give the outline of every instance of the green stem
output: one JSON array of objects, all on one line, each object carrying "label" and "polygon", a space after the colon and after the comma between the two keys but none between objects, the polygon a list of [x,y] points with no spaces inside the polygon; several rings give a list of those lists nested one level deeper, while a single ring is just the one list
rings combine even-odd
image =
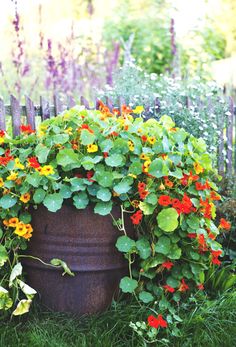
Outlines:
[{"label": "green stem", "polygon": [[40,259],[40,258],[29,255],[19,255],[18,258],[32,258],[30,259],[36,260],[47,266],[50,266],[56,268],[61,268],[61,265],[52,265],[51,263],[47,263]]}]

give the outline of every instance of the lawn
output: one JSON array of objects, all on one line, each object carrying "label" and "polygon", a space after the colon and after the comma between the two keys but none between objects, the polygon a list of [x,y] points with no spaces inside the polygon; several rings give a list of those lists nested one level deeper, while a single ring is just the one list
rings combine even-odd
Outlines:
[{"label": "lawn", "polygon": [[[42,308],[35,307],[28,316],[22,317],[18,320],[14,319],[9,323],[2,323],[0,329],[0,347],[7,347],[99,347],[143,347],[149,345],[129,327],[130,321],[140,320],[141,318],[146,319],[147,313],[135,303],[126,304],[121,302],[119,303],[113,303],[112,307],[106,312],[95,316],[79,318],[71,315],[48,312],[43,311]],[[236,345],[236,292],[227,293],[215,300],[206,300],[203,305],[199,304],[194,310],[185,309],[180,316],[184,319],[181,325],[181,336],[177,337],[169,336],[169,341],[161,343],[155,343],[151,346],[192,347],[232,347]]]}]

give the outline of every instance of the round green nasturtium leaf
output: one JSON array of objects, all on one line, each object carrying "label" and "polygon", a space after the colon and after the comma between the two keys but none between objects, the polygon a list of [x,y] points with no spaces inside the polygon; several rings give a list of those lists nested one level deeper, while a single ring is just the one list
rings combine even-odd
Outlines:
[{"label": "round green nasturtium leaf", "polygon": [[175,260],[180,259],[181,255],[182,255],[182,251],[181,248],[179,248],[177,244],[173,244],[171,247],[170,252],[168,256],[170,259]]},{"label": "round green nasturtium leaf", "polygon": [[30,223],[31,221],[31,214],[29,212],[25,211],[21,213],[20,213],[19,217],[20,221],[21,221],[26,224]]},{"label": "round green nasturtium leaf", "polygon": [[52,194],[48,194],[45,198],[43,202],[44,206],[50,211],[52,212],[56,212],[58,210],[62,207],[63,200],[62,196],[58,193],[54,193]]},{"label": "round green nasturtium leaf", "polygon": [[170,276],[168,277],[167,277],[166,281],[167,285],[172,286],[170,287],[175,288],[179,287],[180,283],[181,282],[171,276]]},{"label": "round green nasturtium leaf", "polygon": [[175,230],[178,226],[178,216],[179,216],[177,212],[174,208],[165,208],[167,209],[163,209],[157,216],[157,219],[158,225],[160,228],[166,232],[171,232]]},{"label": "round green nasturtium leaf", "polygon": [[153,295],[150,293],[146,291],[143,291],[139,293],[139,298],[142,302],[147,303],[149,303],[153,301],[154,299]]},{"label": "round green nasturtium leaf", "polygon": [[129,181],[125,179],[119,183],[118,184],[114,186],[114,191],[118,194],[124,194],[128,192],[132,187],[132,182],[129,182]]},{"label": "round green nasturtium leaf", "polygon": [[96,197],[97,195],[97,198],[105,202],[109,201],[110,200],[112,195],[111,194],[110,190],[106,188],[100,188],[97,192]]},{"label": "round green nasturtium leaf", "polygon": [[96,174],[96,178],[99,185],[103,187],[111,187],[113,182],[113,174],[111,172],[107,172],[103,171],[105,172],[100,172]]},{"label": "round green nasturtium leaf", "polygon": [[90,132],[86,129],[83,129],[81,132],[80,141],[81,139],[81,144],[84,145],[88,145],[93,143],[95,139],[96,138],[94,134]]},{"label": "round green nasturtium leaf", "polygon": [[148,240],[144,238],[142,238],[136,242],[136,246],[138,250],[139,254],[142,259],[147,259],[151,254],[151,249],[150,244]]},{"label": "round green nasturtium leaf", "polygon": [[74,196],[73,197],[73,202],[74,206],[78,209],[82,209],[86,208],[89,202],[89,199],[86,193],[84,192],[80,192]]},{"label": "round green nasturtium leaf", "polygon": [[66,148],[68,149],[63,149],[59,151],[56,157],[57,164],[62,166],[63,167],[68,166],[66,165],[77,164],[79,163],[79,159],[78,154],[75,153],[73,149],[70,149]]},{"label": "round green nasturtium leaf", "polygon": [[199,227],[199,218],[197,216],[191,215],[186,219],[186,221],[187,223],[190,228],[194,229],[198,229]]},{"label": "round green nasturtium leaf", "polygon": [[156,205],[157,203],[157,195],[155,193],[152,193],[148,194],[145,200],[145,202],[150,204],[152,205]]},{"label": "round green nasturtium leaf", "polygon": [[145,216],[146,215],[152,215],[154,211],[156,206],[154,206],[151,204],[144,202],[141,201],[139,204],[140,211],[141,210],[142,210]]},{"label": "round green nasturtium leaf", "polygon": [[62,185],[61,190],[60,188],[60,193],[64,199],[67,199],[71,197],[72,193],[72,192],[69,186],[65,185]]},{"label": "round green nasturtium leaf", "polygon": [[105,160],[106,164],[109,166],[114,167],[118,167],[122,165],[124,158],[121,154],[112,154],[108,156]]},{"label": "round green nasturtium leaf", "polygon": [[155,246],[155,251],[162,254],[166,255],[169,254],[171,247],[171,242],[169,237],[165,236],[161,236],[158,240],[157,244]]},{"label": "round green nasturtium leaf", "polygon": [[134,292],[134,290],[138,287],[138,283],[137,281],[126,276],[127,277],[122,278],[120,282],[120,285],[119,286],[124,293],[130,293]]},{"label": "round green nasturtium leaf", "polygon": [[3,196],[0,200],[0,206],[4,209],[8,209],[12,207],[16,204],[17,200],[16,198],[11,196],[12,195],[7,194]]},{"label": "round green nasturtium leaf", "polygon": [[36,190],[33,196],[33,199],[36,204],[40,204],[44,199],[46,194],[45,190],[41,189],[43,188],[40,188],[36,189]]},{"label": "round green nasturtium leaf", "polygon": [[132,163],[129,168],[129,173],[136,175],[138,175],[142,173],[142,163],[138,161],[136,161]]},{"label": "round green nasturtium leaf", "polygon": [[162,159],[158,158],[158,159],[153,160],[151,164],[150,163],[149,172],[148,170],[149,174],[150,174],[155,177],[158,178],[165,176],[168,176],[169,172],[169,170],[168,168]]},{"label": "round green nasturtium leaf", "polygon": [[119,251],[122,252],[126,253],[131,251],[135,246],[135,241],[128,237],[129,236],[123,235],[125,236],[121,236],[117,239],[116,246]]},{"label": "round green nasturtium leaf", "polygon": [[108,201],[110,202],[99,202],[95,205],[94,212],[98,214],[103,216],[107,215],[111,212],[113,204],[112,201]]}]

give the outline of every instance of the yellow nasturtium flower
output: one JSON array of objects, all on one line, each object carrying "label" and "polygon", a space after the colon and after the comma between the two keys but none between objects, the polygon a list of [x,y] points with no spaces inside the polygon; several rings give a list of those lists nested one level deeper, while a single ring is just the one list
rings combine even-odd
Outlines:
[{"label": "yellow nasturtium flower", "polygon": [[134,151],[134,144],[130,139],[128,142],[129,149],[130,151]]},{"label": "yellow nasturtium flower", "polygon": [[156,138],[152,136],[153,137],[148,137],[147,141],[152,145],[155,144],[156,140]]},{"label": "yellow nasturtium flower", "polygon": [[23,170],[25,168],[23,164],[21,163],[20,162],[19,158],[16,158],[15,161],[15,167],[20,169]]},{"label": "yellow nasturtium flower", "polygon": [[87,147],[87,152],[89,153],[93,153],[98,151],[98,146],[95,144],[89,144]]},{"label": "yellow nasturtium flower", "polygon": [[0,137],[0,145],[4,143],[4,137]]},{"label": "yellow nasturtium flower", "polygon": [[16,172],[11,171],[11,173],[8,177],[7,175],[7,180],[8,180],[11,181],[9,180],[15,181],[17,179],[18,175],[18,173]]},{"label": "yellow nasturtium flower", "polygon": [[204,169],[199,163],[195,162],[194,165],[194,169],[197,175],[198,174],[205,172],[204,171]]},{"label": "yellow nasturtium flower", "polygon": [[27,203],[30,199],[31,197],[29,193],[24,193],[26,194],[21,195],[20,200],[21,201],[24,203]]},{"label": "yellow nasturtium flower", "polygon": [[142,106],[136,106],[136,107],[133,111],[134,114],[140,114],[144,111],[144,107]]},{"label": "yellow nasturtium flower", "polygon": [[55,173],[53,167],[50,165],[46,165],[42,167],[41,166],[40,175],[42,175],[47,176]]},{"label": "yellow nasturtium flower", "polygon": [[4,186],[4,182],[2,178],[0,178],[0,188]]}]

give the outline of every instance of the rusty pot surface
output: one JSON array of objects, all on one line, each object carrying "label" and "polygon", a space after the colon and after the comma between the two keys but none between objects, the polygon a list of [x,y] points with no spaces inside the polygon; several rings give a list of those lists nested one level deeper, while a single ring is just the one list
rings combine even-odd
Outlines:
[{"label": "rusty pot surface", "polygon": [[[106,216],[101,216],[93,212],[93,207],[90,206],[83,210],[78,210],[73,206],[65,204],[60,210],[55,213],[49,212],[43,205],[32,212],[32,225],[34,229],[33,235],[26,253],[39,258],[45,262],[49,262],[53,258],[58,258],[66,262],[71,270],[75,273],[75,277],[71,277],[67,275],[62,276],[62,271],[46,266],[39,262],[34,260],[28,259],[24,261],[25,268],[28,278],[28,282],[40,295],[42,303],[52,310],[60,312],[71,312],[79,314],[90,314],[103,311],[111,304],[112,298],[118,287],[120,279],[124,276],[127,271],[127,263],[121,253],[116,249],[115,244],[117,239],[120,234],[117,228],[112,225],[112,219],[110,215]],[[112,212],[116,219],[120,217],[120,211],[118,207],[113,209]],[[130,229],[132,235],[132,227],[130,223],[127,223]]]}]

